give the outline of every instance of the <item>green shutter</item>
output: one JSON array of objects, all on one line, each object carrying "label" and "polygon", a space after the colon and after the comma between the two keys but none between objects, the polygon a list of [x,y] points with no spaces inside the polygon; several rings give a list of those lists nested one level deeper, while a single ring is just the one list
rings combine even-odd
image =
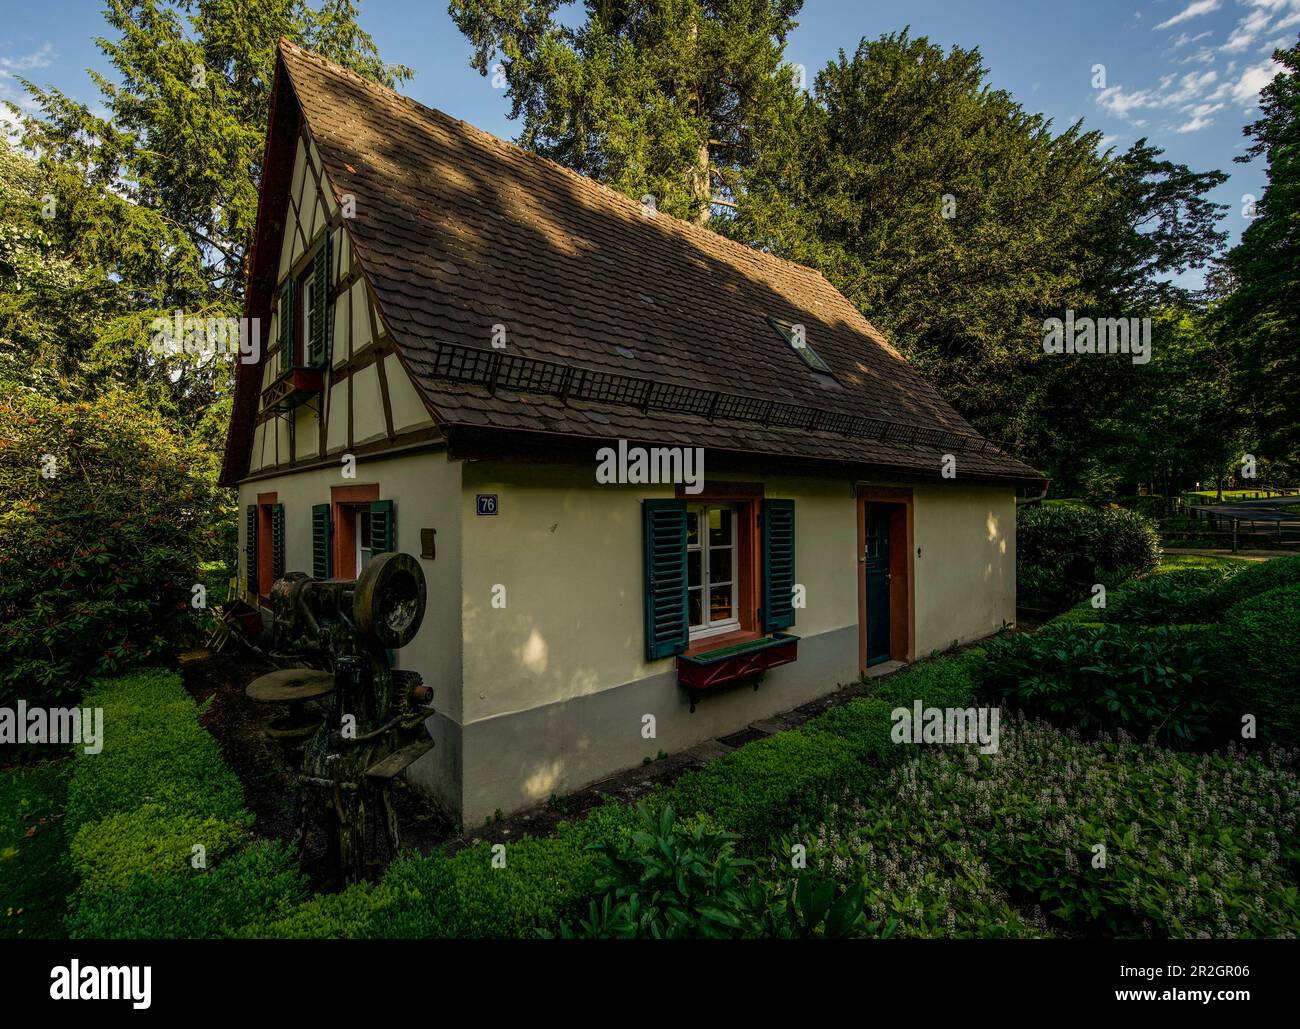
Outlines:
[{"label": "green shutter", "polygon": [[328,366],[331,334],[330,313],[330,273],[331,239],[328,231],[315,253],[312,274],[313,279],[311,337],[307,342],[307,365],[314,370],[323,370]]},{"label": "green shutter", "polygon": [[258,570],[258,508],[256,504],[251,504],[246,506],[246,579],[249,596],[256,597],[259,593]]},{"label": "green shutter", "polygon": [[329,579],[332,575],[332,543],[331,504],[325,503],[312,506],[312,537],[313,577],[317,579]]},{"label": "green shutter", "polygon": [[292,367],[293,361],[294,333],[294,281],[290,279],[283,284],[280,295],[279,318],[280,369],[282,373],[287,371]]},{"label": "green shutter", "polygon": [[284,504],[274,504],[272,508],[272,575],[273,581],[283,578],[285,569],[284,539],[285,531]]},{"label": "green shutter", "polygon": [[645,500],[643,504],[645,626],[645,649],[647,661],[680,653],[687,649],[689,634],[686,545],[686,503],[678,500]]},{"label": "green shutter", "polygon": [[762,521],[763,559],[763,626],[765,631],[788,628],[794,624],[793,590],[795,583],[795,521],[793,500],[764,500]]},{"label": "green shutter", "polygon": [[395,510],[393,500],[381,500],[370,503],[369,515],[371,527],[371,548],[373,553],[390,552],[396,549],[395,538]]}]

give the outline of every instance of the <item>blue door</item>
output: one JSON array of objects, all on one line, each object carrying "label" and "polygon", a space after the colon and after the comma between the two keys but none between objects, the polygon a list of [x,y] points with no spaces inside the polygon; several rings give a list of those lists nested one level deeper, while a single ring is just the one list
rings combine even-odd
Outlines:
[{"label": "blue door", "polygon": [[889,660],[890,655],[890,509],[888,505],[868,503],[866,507],[865,551],[864,555],[866,588],[867,655],[866,664],[870,666]]}]

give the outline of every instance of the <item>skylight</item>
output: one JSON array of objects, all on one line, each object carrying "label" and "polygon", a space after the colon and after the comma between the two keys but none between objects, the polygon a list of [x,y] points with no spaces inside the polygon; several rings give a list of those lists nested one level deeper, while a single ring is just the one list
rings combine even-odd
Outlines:
[{"label": "skylight", "polygon": [[767,321],[781,336],[813,371],[834,377],[832,370],[807,342],[805,326],[801,325],[794,325],[769,316]]}]

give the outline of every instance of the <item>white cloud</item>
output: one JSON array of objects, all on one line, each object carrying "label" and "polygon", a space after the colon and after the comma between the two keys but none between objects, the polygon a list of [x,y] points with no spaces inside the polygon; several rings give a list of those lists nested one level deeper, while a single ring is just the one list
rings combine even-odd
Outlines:
[{"label": "white cloud", "polygon": [[14,58],[6,57],[0,57],[0,76],[7,76],[22,72],[26,72],[50,66],[53,52],[52,44],[47,42],[37,51]]},{"label": "white cloud", "polygon": [[1220,0],[1195,0],[1190,5],[1177,14],[1156,26],[1155,29],[1165,29],[1218,9],[1220,5]]},{"label": "white cloud", "polygon": [[1173,45],[1174,50],[1189,44],[1198,42],[1212,35],[1211,31],[1207,30],[1194,36],[1190,36],[1185,32],[1180,33]]},{"label": "white cloud", "polygon": [[1187,133],[1197,131],[1214,123],[1214,119],[1210,116],[1225,107],[1225,103],[1202,103],[1191,108],[1189,120],[1177,128],[1177,133]]},{"label": "white cloud", "polygon": [[1222,47],[1223,52],[1234,53],[1247,49],[1255,40],[1259,34],[1267,28],[1272,16],[1272,12],[1265,10],[1256,9],[1244,18],[1234,29]]},{"label": "white cloud", "polygon": [[1259,92],[1281,71],[1281,67],[1270,59],[1244,69],[1239,78],[1226,80],[1205,98],[1210,102],[1230,101],[1241,106],[1247,113],[1256,106]]}]

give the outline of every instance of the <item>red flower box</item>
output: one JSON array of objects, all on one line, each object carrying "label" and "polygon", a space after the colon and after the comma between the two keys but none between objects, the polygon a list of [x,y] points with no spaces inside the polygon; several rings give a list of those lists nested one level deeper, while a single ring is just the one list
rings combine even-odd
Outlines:
[{"label": "red flower box", "polygon": [[778,632],[752,641],[690,656],[677,656],[678,682],[694,695],[701,691],[761,677],[766,670],[796,661],[799,636]]}]

